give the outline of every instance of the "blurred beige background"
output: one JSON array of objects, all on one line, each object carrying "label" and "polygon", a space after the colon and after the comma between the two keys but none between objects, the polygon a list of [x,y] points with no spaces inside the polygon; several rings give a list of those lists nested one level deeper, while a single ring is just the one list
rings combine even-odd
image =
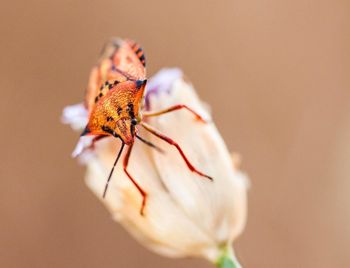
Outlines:
[{"label": "blurred beige background", "polygon": [[157,256],[138,245],[122,228],[113,222],[105,209],[85,186],[83,179],[84,169],[69,157],[78,137],[66,126],[61,125],[59,121],[61,110],[65,105],[81,102],[89,73],[103,44],[111,36],[131,37],[141,43],[145,51],[150,75],[165,66],[180,66],[193,82],[202,98],[211,105],[216,122],[230,149],[239,152],[243,158],[243,168],[251,177],[252,187],[249,194],[249,217],[246,230],[234,246],[244,267],[286,268],[291,267],[350,267],[350,261],[350,55],[350,4],[348,0],[184,1],[66,1],[33,1],[3,1],[0,10],[1,57],[0,64],[1,111],[0,202],[0,267],[192,267],[212,267],[204,261],[191,259],[177,261]]}]

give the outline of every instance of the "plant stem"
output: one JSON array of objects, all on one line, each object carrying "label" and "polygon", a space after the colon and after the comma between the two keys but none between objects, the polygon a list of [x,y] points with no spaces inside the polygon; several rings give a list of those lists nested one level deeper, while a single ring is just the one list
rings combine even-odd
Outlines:
[{"label": "plant stem", "polygon": [[216,262],[217,267],[220,268],[242,268],[235,256],[231,247],[229,246],[225,246],[222,251],[222,255],[220,256]]}]

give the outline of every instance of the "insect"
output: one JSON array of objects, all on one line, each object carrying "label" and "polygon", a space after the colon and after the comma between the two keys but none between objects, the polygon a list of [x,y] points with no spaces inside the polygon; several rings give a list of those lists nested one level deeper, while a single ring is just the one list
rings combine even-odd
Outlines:
[{"label": "insect", "polygon": [[159,116],[176,110],[185,109],[192,113],[200,121],[205,122],[201,116],[193,110],[185,105],[179,104],[160,111],[145,111],[142,106],[146,83],[147,83],[145,67],[146,62],[143,50],[138,44],[131,40],[115,39],[110,41],[104,48],[100,59],[97,65],[91,71],[85,99],[85,105],[89,113],[89,119],[86,127],[81,135],[94,135],[92,146],[96,142],[103,138],[112,136],[121,140],[121,146],[106,182],[103,194],[104,198],[107,192],[108,186],[117,163],[121,156],[125,146],[127,146],[127,151],[124,157],[123,164],[123,170],[142,196],[142,203],[140,212],[143,216],[147,198],[147,194],[129,172],[127,168],[134,143],[136,139],[158,150],[157,146],[141,137],[138,133],[139,125],[152,134],[163,140],[176,148],[185,162],[188,168],[201,176],[212,180],[212,178],[196,169],[187,158],[179,145],[174,141],[145,122],[146,117]]}]

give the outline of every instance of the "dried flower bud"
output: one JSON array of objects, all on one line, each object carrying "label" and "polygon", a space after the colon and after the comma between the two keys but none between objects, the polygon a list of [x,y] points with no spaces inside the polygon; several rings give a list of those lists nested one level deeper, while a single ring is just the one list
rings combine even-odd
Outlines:
[{"label": "dried flower bud", "polygon": [[[136,142],[129,163],[128,170],[148,194],[145,216],[140,215],[141,195],[122,171],[121,163],[117,165],[106,198],[101,199],[106,179],[118,151],[119,141],[114,138],[107,138],[97,143],[93,151],[84,150],[91,142],[91,138],[82,137],[75,151],[75,155],[81,154],[87,167],[86,182],[89,187],[106,206],[116,221],[120,222],[134,237],[147,247],[161,254],[173,257],[192,256],[200,256],[219,264],[225,251],[230,252],[230,244],[243,230],[246,219],[246,202],[247,180],[244,174],[239,171],[234,163],[240,162],[237,156],[233,161],[222,139],[204,106],[198,98],[191,84],[185,81],[179,69],[166,69],[161,71],[149,82],[145,101],[147,109],[160,110],[179,103],[188,105],[209,121],[208,125],[195,120],[192,114],[185,111],[179,111],[148,119],[150,124],[180,144],[188,157],[198,169],[213,177],[214,181],[207,180],[190,171],[174,147],[140,130],[141,135],[164,150],[164,155],[140,142]],[[86,118],[70,118],[71,115],[84,115],[83,106],[72,106],[65,109],[64,122],[72,124],[73,128],[82,127],[81,120],[86,122]]]}]

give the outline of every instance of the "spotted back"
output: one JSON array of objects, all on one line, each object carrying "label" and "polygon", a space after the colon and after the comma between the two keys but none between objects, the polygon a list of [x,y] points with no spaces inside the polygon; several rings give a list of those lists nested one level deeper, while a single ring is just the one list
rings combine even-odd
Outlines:
[{"label": "spotted back", "polygon": [[132,143],[135,132],[133,125],[133,119],[137,122],[141,121],[140,109],[141,101],[143,96],[146,83],[146,80],[138,80],[136,81],[127,81],[114,84],[108,83],[105,87],[112,85],[113,89],[108,91],[105,96],[99,95],[96,105],[93,108],[87,125],[83,135],[110,135],[115,137],[119,137],[127,144]]},{"label": "spotted back", "polygon": [[145,64],[146,64],[144,53],[141,47],[135,42],[131,40],[125,40],[117,38],[113,38],[106,44],[101,53],[101,55],[97,65],[91,71],[85,99],[85,105],[89,112],[90,113],[99,100],[109,92],[118,83],[129,81],[145,80],[146,78]]}]

